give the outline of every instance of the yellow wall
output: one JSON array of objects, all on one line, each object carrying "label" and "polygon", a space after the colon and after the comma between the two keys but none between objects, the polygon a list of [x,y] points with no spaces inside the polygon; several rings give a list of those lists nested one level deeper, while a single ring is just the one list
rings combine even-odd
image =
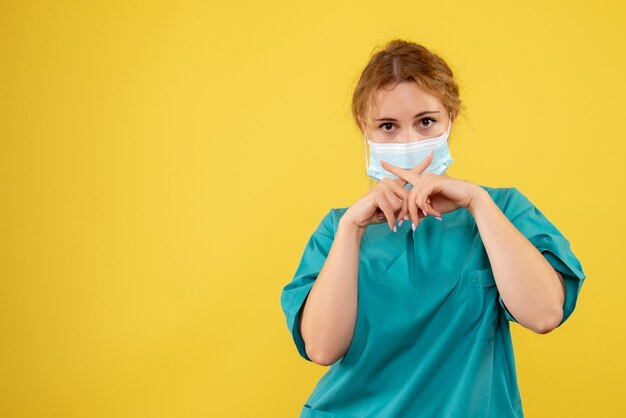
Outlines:
[{"label": "yellow wall", "polygon": [[4,1],[0,6],[0,196],[1,200],[0,325],[0,417],[295,417],[326,368],[301,360],[290,338],[279,303],[280,289],[290,281],[308,238],[328,208],[348,206],[367,191],[361,137],[350,118],[351,91],[373,48],[399,36],[422,43],[445,58],[456,72],[467,111],[452,131],[451,149],[455,162],[447,174],[485,185],[519,188],[566,234],[588,277],[574,314],[560,329],[543,336],[512,324],[522,399],[527,417],[624,417],[626,328],[621,320],[626,292],[624,245],[625,136],[624,129],[626,11],[622,1],[522,1],[384,2],[359,0],[300,2],[157,1],[47,2]]}]

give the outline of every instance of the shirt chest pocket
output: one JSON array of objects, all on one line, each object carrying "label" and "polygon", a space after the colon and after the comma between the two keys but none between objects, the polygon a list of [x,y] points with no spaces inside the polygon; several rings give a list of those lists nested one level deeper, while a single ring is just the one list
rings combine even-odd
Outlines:
[{"label": "shirt chest pocket", "polygon": [[497,330],[499,318],[498,299],[498,291],[492,269],[492,267],[482,269],[473,269],[465,271],[461,276],[461,287],[464,291],[464,296],[463,313],[465,320],[464,335],[473,343],[489,342],[494,340]]}]

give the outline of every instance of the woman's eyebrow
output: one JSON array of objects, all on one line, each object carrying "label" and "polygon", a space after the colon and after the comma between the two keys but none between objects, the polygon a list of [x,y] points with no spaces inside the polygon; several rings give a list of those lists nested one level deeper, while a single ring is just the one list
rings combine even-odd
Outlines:
[{"label": "woman's eyebrow", "polygon": [[[419,113],[414,116],[416,118],[421,116],[425,114],[434,113],[441,113],[438,111],[424,111]],[[384,121],[382,120],[389,121],[393,121],[397,122],[397,120],[392,118],[381,118],[377,119],[373,119],[376,121]]]}]

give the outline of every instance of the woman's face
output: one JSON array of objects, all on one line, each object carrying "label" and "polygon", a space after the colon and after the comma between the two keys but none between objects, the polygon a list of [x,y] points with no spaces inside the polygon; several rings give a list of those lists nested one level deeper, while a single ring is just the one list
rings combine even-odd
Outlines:
[{"label": "woman's face", "polygon": [[433,138],[442,134],[446,131],[448,126],[449,116],[442,104],[436,97],[421,88],[415,82],[407,81],[399,83],[392,89],[383,88],[378,90],[376,97],[376,105],[372,111],[366,126],[367,138],[376,143],[406,143]]}]

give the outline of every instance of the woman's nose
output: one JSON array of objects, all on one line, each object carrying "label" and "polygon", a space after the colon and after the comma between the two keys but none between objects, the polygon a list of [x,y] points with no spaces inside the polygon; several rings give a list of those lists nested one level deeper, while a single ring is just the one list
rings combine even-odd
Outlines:
[{"label": "woman's nose", "polygon": [[404,143],[409,143],[414,142],[419,140],[419,136],[415,133],[409,130],[410,131],[404,131],[402,135],[400,137],[401,142]]}]

